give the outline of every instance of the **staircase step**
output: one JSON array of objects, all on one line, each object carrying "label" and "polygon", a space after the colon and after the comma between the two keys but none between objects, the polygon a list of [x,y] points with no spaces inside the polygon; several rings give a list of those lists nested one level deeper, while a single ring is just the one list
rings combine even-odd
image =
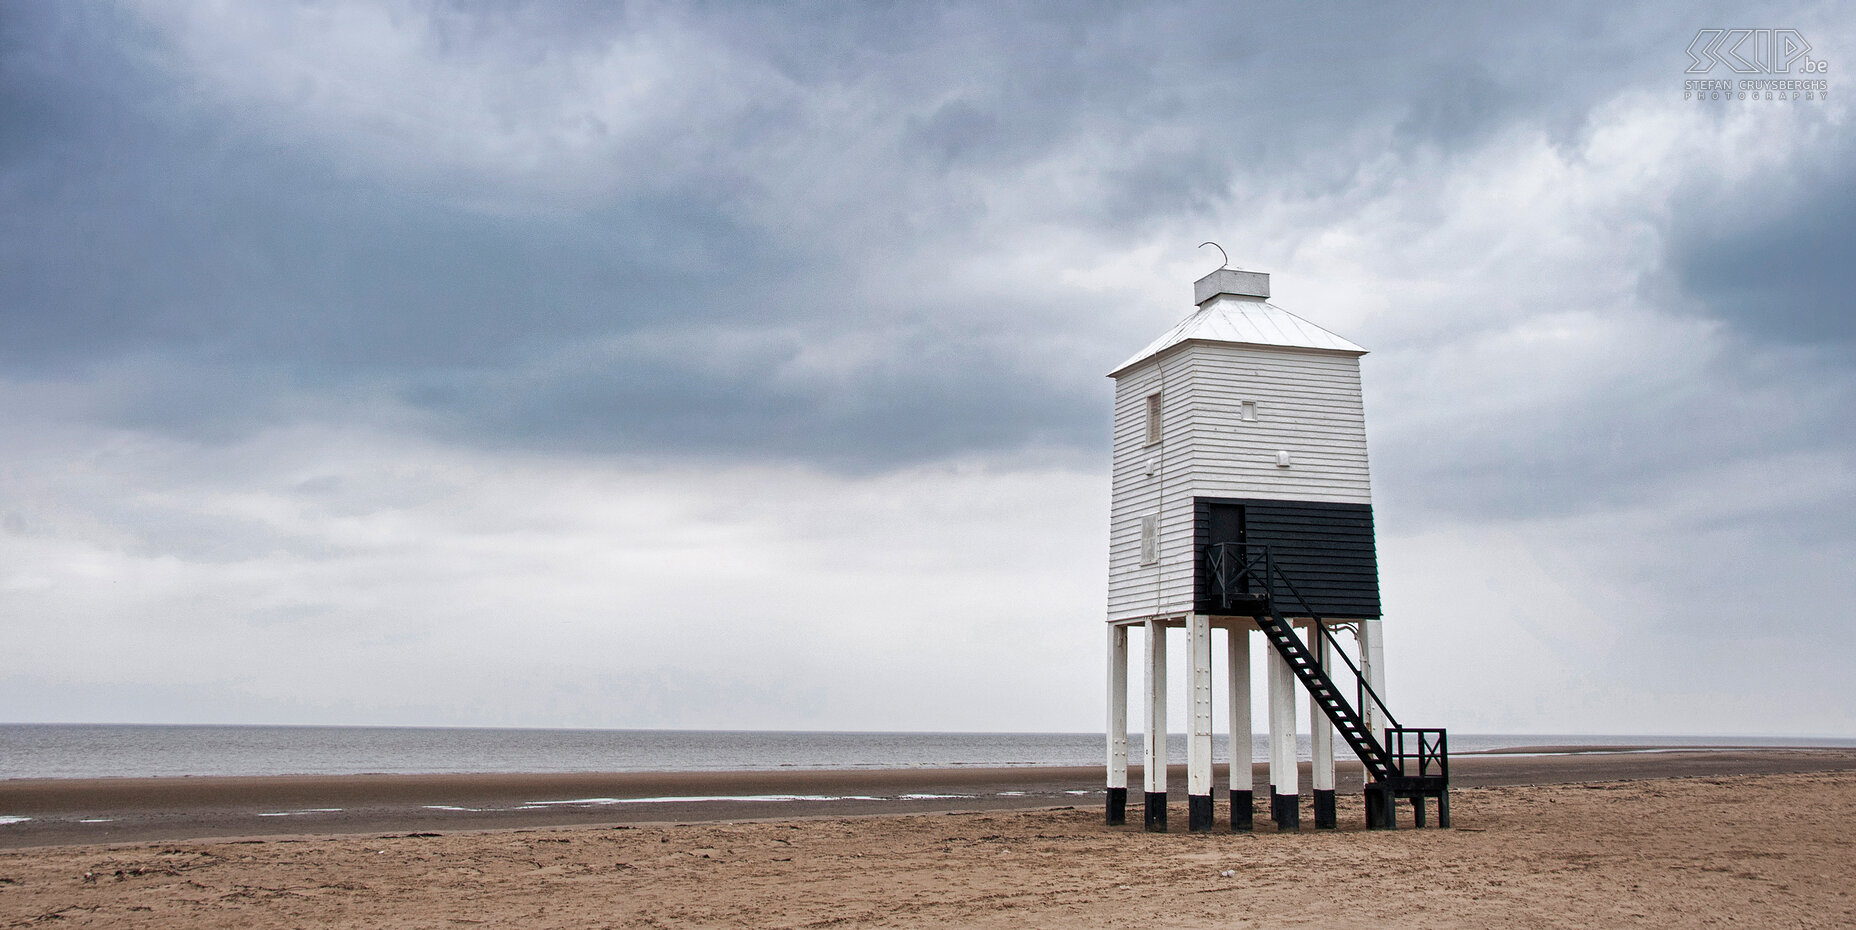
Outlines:
[{"label": "staircase step", "polygon": [[1399,759],[1379,744],[1365,724],[1362,710],[1354,708],[1328,674],[1326,668],[1283,617],[1274,613],[1256,618],[1258,627],[1308,690],[1315,702],[1376,781],[1399,777]]}]

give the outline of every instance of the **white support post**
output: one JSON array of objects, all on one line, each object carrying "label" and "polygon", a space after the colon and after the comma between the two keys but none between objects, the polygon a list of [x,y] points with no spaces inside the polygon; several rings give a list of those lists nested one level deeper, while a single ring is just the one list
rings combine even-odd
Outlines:
[{"label": "white support post", "polygon": [[1250,668],[1250,630],[1246,627],[1234,625],[1227,630],[1227,677],[1230,757],[1229,788],[1231,811],[1231,825],[1234,830],[1248,830],[1252,828],[1254,797],[1252,760],[1253,734]]},{"label": "white support post", "polygon": [[[1387,699],[1385,687],[1382,621],[1377,619],[1364,619],[1359,622],[1358,636],[1362,670],[1368,684],[1383,702]],[[1388,724],[1380,707],[1369,697],[1366,701],[1367,707],[1362,709],[1366,726],[1375,739],[1384,740],[1384,729]]]},{"label": "white support post", "polygon": [[1145,826],[1149,830],[1163,833],[1166,829],[1167,748],[1166,695],[1166,629],[1163,619],[1153,618],[1146,622],[1147,661],[1145,679],[1145,743],[1143,760],[1145,789]]},{"label": "white support post", "polygon": [[[1311,692],[1309,699],[1309,709],[1311,740],[1311,785],[1314,801],[1314,819],[1317,828],[1332,828],[1336,826],[1334,730],[1324,710]],[[1315,623],[1311,622],[1307,628],[1308,645],[1317,662],[1326,670],[1332,654],[1331,648]]]},{"label": "white support post", "polygon": [[1209,616],[1195,613],[1187,617],[1190,664],[1190,724],[1188,744],[1188,829],[1197,832],[1210,831],[1212,823],[1212,700],[1211,629]]},{"label": "white support post", "polygon": [[1299,774],[1297,769],[1295,692],[1297,683],[1294,673],[1280,653],[1273,649],[1269,653],[1268,670],[1271,751],[1272,817],[1279,829],[1295,829],[1299,827]]},{"label": "white support post", "polygon": [[1106,817],[1108,825],[1115,826],[1125,823],[1127,792],[1128,762],[1127,665],[1128,655],[1128,631],[1126,625],[1114,624],[1108,627],[1108,670],[1107,778],[1107,802]]}]

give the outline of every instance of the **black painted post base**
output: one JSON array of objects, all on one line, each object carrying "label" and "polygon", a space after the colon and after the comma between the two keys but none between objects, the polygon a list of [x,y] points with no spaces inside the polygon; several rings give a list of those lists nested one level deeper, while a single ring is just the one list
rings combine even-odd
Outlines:
[{"label": "black painted post base", "polygon": [[1214,817],[1212,797],[1208,795],[1201,796],[1189,795],[1188,800],[1188,810],[1189,818],[1188,827],[1190,832],[1209,832],[1212,828]]},{"label": "black painted post base", "polygon": [[1272,793],[1272,817],[1279,831],[1300,830],[1299,795],[1279,795]]},{"label": "black painted post base", "polygon": [[1438,826],[1441,828],[1448,828],[1451,826],[1448,793],[1447,788],[1440,793],[1438,800]]},{"label": "black painted post base", "polygon": [[1167,832],[1166,792],[1145,792],[1145,829],[1150,832]]},{"label": "black painted post base", "polygon": [[1333,829],[1337,827],[1337,804],[1335,790],[1316,790],[1313,794],[1313,809],[1315,826],[1319,829]]},{"label": "black painted post base", "polygon": [[1107,788],[1106,813],[1106,822],[1108,826],[1122,826],[1126,820],[1127,788]]},{"label": "black painted post base", "polygon": [[1245,790],[1231,790],[1229,794],[1231,807],[1230,822],[1233,831],[1248,832],[1253,829],[1254,807],[1253,791]]},{"label": "black painted post base", "polygon": [[1367,829],[1396,829],[1396,813],[1395,800],[1388,791],[1369,785],[1363,794]]}]

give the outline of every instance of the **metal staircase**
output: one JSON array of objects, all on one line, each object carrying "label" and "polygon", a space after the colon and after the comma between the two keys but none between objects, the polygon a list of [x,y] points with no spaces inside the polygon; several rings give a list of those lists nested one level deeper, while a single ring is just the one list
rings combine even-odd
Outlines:
[{"label": "metal staircase", "polygon": [[[1449,827],[1447,731],[1442,728],[1402,727],[1321,618],[1315,613],[1273,559],[1268,546],[1247,548],[1240,543],[1220,543],[1207,548],[1207,573],[1218,605],[1231,614],[1254,617],[1257,626],[1292,670],[1364,766],[1367,822],[1370,828],[1396,828],[1396,800],[1402,798],[1412,799],[1416,826],[1425,826],[1425,798],[1437,799],[1439,827]],[[1356,681],[1355,703],[1350,703],[1331,675],[1289,623],[1280,605],[1286,600],[1299,607],[1292,615],[1309,619],[1310,629],[1327,642],[1327,653],[1340,659]],[[1369,729],[1364,715],[1369,699],[1387,724],[1383,743]]]}]

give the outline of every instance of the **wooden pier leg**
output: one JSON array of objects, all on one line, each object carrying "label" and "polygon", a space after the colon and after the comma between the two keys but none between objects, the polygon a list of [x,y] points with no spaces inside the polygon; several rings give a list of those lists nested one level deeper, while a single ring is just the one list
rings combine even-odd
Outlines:
[{"label": "wooden pier leg", "polygon": [[1367,823],[1369,829],[1397,830],[1397,811],[1396,800],[1391,791],[1376,783],[1370,783],[1366,788],[1365,794]]},{"label": "wooden pier leg", "polygon": [[[1382,701],[1390,702],[1386,690],[1383,632],[1382,621],[1377,619],[1364,619],[1359,621],[1357,634],[1361,661],[1361,670],[1369,685]],[[1387,724],[1380,707],[1369,698],[1362,710],[1365,724],[1372,735],[1382,741],[1385,737],[1384,730]]]},{"label": "wooden pier leg", "polygon": [[1272,817],[1279,830],[1299,830],[1299,776],[1297,761],[1295,693],[1297,682],[1293,671],[1277,650],[1273,649],[1268,654],[1268,695],[1270,715]]},{"label": "wooden pier leg", "polygon": [[1112,827],[1125,824],[1127,795],[1128,756],[1127,672],[1128,648],[1128,631],[1125,625],[1116,624],[1108,626],[1108,694],[1106,823]]},{"label": "wooden pier leg", "polygon": [[1155,832],[1165,832],[1167,828],[1166,802],[1167,782],[1166,662],[1166,630],[1163,619],[1153,618],[1146,622],[1147,661],[1145,679],[1145,743],[1143,760],[1145,789],[1145,829]]},{"label": "wooden pier leg", "polygon": [[1209,616],[1194,613],[1187,619],[1190,672],[1190,715],[1188,741],[1188,829],[1193,832],[1205,832],[1211,829],[1213,820],[1212,789],[1212,702],[1211,629]]},{"label": "wooden pier leg", "polygon": [[[1309,709],[1311,740],[1311,782],[1315,826],[1319,829],[1332,829],[1337,827],[1337,807],[1335,791],[1334,729],[1324,710],[1311,692],[1309,696]],[[1318,628],[1312,622],[1307,628],[1307,643],[1317,662],[1325,668],[1330,659],[1331,650]]]},{"label": "wooden pier leg", "polygon": [[1250,629],[1234,625],[1227,632],[1227,674],[1230,763],[1229,775],[1230,823],[1233,830],[1248,831],[1253,828],[1254,794],[1252,756],[1254,740],[1253,735],[1250,665]]}]

